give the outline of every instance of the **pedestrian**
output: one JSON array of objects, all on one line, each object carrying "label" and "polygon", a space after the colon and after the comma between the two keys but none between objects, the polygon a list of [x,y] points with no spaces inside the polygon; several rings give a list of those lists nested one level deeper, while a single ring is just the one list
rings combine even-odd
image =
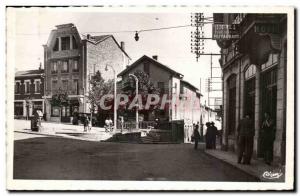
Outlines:
[{"label": "pedestrian", "polygon": [[270,113],[265,112],[264,115],[264,119],[262,125],[262,142],[264,154],[264,160],[266,164],[271,165],[271,163],[273,160],[273,145],[275,138],[275,134],[276,130],[274,124],[274,123],[269,114]]},{"label": "pedestrian", "polygon": [[108,118],[106,118],[105,123],[105,132],[108,132],[109,130],[109,124],[110,122]]},{"label": "pedestrian", "polygon": [[205,136],[206,148],[207,149],[211,149],[212,147],[212,131],[210,127],[211,126],[209,121],[208,123],[207,121],[206,125],[207,127]]},{"label": "pedestrian", "polygon": [[210,128],[212,133],[211,132],[212,136],[211,141],[212,145],[211,143],[213,149],[216,149],[216,138],[218,134],[218,130],[217,129],[214,125],[215,123],[213,121],[209,124],[211,124]]},{"label": "pedestrian", "polygon": [[84,113],[83,118],[84,132],[87,132],[88,122],[89,124],[88,118],[86,114],[85,115]]},{"label": "pedestrian", "polygon": [[195,151],[197,149],[199,140],[200,139],[200,135],[198,129],[199,129],[199,125],[197,124],[193,124],[195,125],[194,128],[193,134],[194,144],[195,144],[194,147]]},{"label": "pedestrian", "polygon": [[245,118],[243,118],[240,122],[238,126],[238,132],[237,136],[238,140],[238,163],[241,164],[250,164],[253,151],[253,140],[255,132],[254,129],[253,123],[251,119],[249,114],[246,114]]},{"label": "pedestrian", "polygon": [[113,126],[113,122],[110,116],[109,121],[109,127],[110,133],[112,130]]}]

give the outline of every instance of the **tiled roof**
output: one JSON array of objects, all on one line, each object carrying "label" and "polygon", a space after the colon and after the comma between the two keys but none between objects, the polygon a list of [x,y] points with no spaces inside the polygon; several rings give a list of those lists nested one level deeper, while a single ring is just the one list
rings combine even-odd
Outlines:
[{"label": "tiled roof", "polygon": [[15,77],[30,76],[35,75],[39,75],[44,73],[44,69],[38,69],[34,70],[30,70],[18,71],[15,73]]},{"label": "tiled roof", "polygon": [[168,66],[161,63],[156,60],[145,55],[143,56],[129,66],[124,70],[117,75],[120,76],[121,76],[127,73],[135,67],[139,65],[139,63],[143,61],[144,60],[149,60],[151,61],[160,67],[170,72],[175,75],[180,76],[178,77],[183,77],[183,74],[179,73],[172,69]]}]

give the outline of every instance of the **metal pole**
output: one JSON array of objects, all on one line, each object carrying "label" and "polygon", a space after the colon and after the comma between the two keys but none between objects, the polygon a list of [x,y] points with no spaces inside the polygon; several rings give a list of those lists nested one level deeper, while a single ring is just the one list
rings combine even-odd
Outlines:
[{"label": "metal pole", "polygon": [[136,128],[138,131],[139,127],[139,119],[138,121],[139,116],[138,109],[139,109],[138,100],[138,78],[134,78],[136,79],[136,95],[137,99],[136,112]]},{"label": "metal pole", "polygon": [[138,117],[139,119],[138,108],[139,110],[138,106],[139,108],[138,101],[138,78],[133,74],[129,74],[129,76],[131,76],[135,79],[136,85],[136,97],[137,101],[136,108],[136,128],[138,131],[139,127],[139,122]]},{"label": "metal pole", "polygon": [[116,74],[114,69],[113,68],[114,76],[114,131],[116,131],[117,125],[117,109],[116,104],[117,94],[116,90],[117,92],[116,81],[117,83],[116,78]]}]

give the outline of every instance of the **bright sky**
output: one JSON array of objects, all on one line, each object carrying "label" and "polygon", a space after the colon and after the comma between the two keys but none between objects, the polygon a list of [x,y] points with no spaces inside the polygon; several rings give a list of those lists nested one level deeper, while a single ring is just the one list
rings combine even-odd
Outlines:
[{"label": "bright sky", "polygon": [[[96,12],[84,11],[85,7],[75,11],[70,8],[59,9],[55,8],[17,8],[15,14],[8,14],[9,22],[15,20],[14,24],[9,24],[8,27],[15,28],[15,34],[7,34],[8,40],[13,39],[15,42],[14,52],[15,54],[16,70],[34,69],[38,68],[39,62],[43,62],[43,49],[42,45],[46,43],[51,30],[58,24],[73,23],[78,29],[80,33],[85,34],[88,32],[104,32],[127,31],[132,31],[165,27],[185,25],[190,25],[190,13],[144,13]],[[134,33],[112,33],[118,42],[124,41],[126,51],[132,59],[131,63],[144,55],[152,56],[158,54],[158,61],[183,74],[185,79],[194,85],[199,88],[201,79],[201,91],[205,99],[207,97],[205,89],[205,80],[210,74],[210,56],[201,56],[198,63],[196,60],[195,55],[191,53],[190,48],[192,27],[181,28],[146,32],[139,33],[140,38],[138,42],[134,40]],[[205,43],[205,52],[210,53],[219,53],[220,49],[214,41],[208,39]],[[211,37],[212,26],[208,24],[204,27],[205,37]],[[218,60],[221,56],[213,56],[213,67],[219,66]],[[99,35],[108,33],[91,33],[91,35]],[[219,75],[215,72],[221,69],[215,69],[212,75]],[[213,15],[204,13],[205,18]]]}]

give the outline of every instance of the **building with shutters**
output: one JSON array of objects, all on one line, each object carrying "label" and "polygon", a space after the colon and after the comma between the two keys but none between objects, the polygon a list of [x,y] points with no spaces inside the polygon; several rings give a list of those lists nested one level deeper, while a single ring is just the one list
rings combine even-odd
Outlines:
[{"label": "building with shutters", "polygon": [[249,114],[253,121],[253,126],[255,127],[254,148],[254,157],[259,158],[263,156],[262,131],[261,129],[264,112],[268,112],[275,123],[276,129],[276,134],[273,152],[275,163],[285,164],[286,107],[286,83],[287,77],[286,73],[287,65],[287,14],[237,14],[229,13],[223,14],[219,14],[214,14],[213,37],[217,42],[221,50],[222,55],[219,61],[223,72],[223,134],[222,149],[237,151],[237,128],[240,121],[246,114]]},{"label": "building with shutters", "polygon": [[[78,30],[74,24],[64,24],[58,25],[51,32],[47,42],[44,46],[45,84],[45,102],[47,119],[51,121],[57,121],[70,122],[72,116],[75,111],[82,113],[90,113],[90,107],[87,98],[89,87],[89,78],[98,71],[100,71],[104,79],[114,79],[114,72],[110,67],[106,72],[105,67],[108,65],[114,69],[116,74],[122,71],[129,63],[130,58],[124,48],[124,42],[118,43],[113,35],[103,35],[99,36],[85,35],[80,34]],[[51,100],[52,96],[60,92],[64,92],[67,93],[70,101],[70,105],[61,108],[51,105]]]}]

